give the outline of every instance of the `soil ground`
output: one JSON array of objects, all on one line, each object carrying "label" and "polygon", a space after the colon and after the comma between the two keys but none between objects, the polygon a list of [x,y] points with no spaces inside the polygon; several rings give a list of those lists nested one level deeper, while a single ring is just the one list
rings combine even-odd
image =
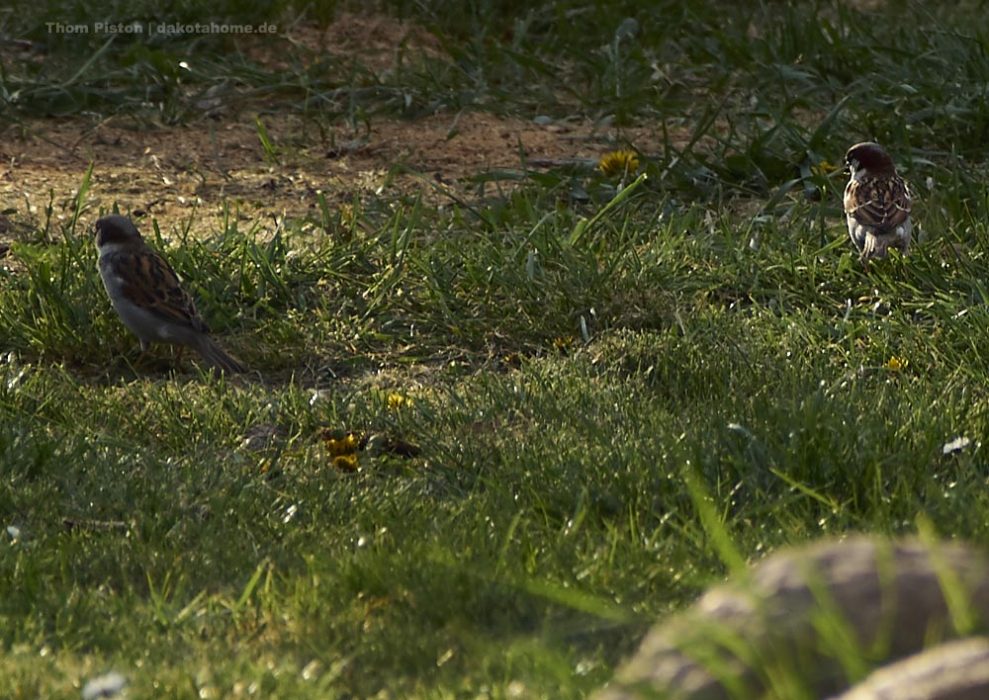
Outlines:
[{"label": "soil ground", "polygon": [[[278,152],[275,159],[268,158],[259,139],[255,113],[217,110],[191,123],[176,127],[154,126],[130,116],[25,120],[0,129],[0,245],[24,231],[43,226],[50,198],[55,221],[73,216],[75,195],[90,162],[94,170],[81,223],[88,228],[101,212],[117,207],[121,212],[155,217],[164,236],[192,222],[191,233],[202,234],[218,227],[227,207],[245,221],[268,220],[272,217],[306,218],[317,206],[317,193],[323,193],[330,205],[370,196],[420,193],[428,200],[443,202],[447,192],[461,198],[479,190],[471,177],[489,170],[546,167],[574,161],[595,162],[603,152],[630,141],[645,149],[659,136],[654,124],[620,131],[585,120],[522,119],[479,112],[439,113],[413,120],[377,115],[356,130],[346,123],[321,124],[317,118],[277,113],[260,116]],[[284,37],[316,57],[322,52],[342,52],[377,71],[390,70],[399,50],[439,53],[438,42],[422,28],[384,16],[343,13],[323,31],[309,25],[288,29]],[[246,46],[246,51],[275,69],[283,59],[260,43]]]}]

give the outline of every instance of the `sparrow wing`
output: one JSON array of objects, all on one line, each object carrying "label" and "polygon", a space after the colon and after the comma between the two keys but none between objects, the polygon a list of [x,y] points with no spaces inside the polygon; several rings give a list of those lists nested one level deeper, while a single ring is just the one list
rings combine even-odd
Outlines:
[{"label": "sparrow wing", "polygon": [[129,259],[116,266],[120,275],[122,292],[133,303],[167,321],[181,324],[202,332],[209,333],[208,328],[197,312],[193,299],[182,287],[177,275],[169,264],[160,254],[147,247],[140,251],[125,254]]},{"label": "sparrow wing", "polygon": [[870,228],[878,235],[891,231],[908,219],[911,210],[912,202],[910,191],[903,179],[895,175],[891,177],[868,177],[857,180],[851,180],[847,185],[844,196],[844,211],[860,224]]}]

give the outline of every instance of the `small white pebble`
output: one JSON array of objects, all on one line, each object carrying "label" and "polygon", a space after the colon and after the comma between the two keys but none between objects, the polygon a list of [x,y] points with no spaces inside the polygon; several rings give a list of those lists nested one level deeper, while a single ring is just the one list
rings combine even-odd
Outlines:
[{"label": "small white pebble", "polygon": [[309,401],[310,406],[314,406],[319,403],[330,399],[333,393],[329,390],[323,389],[321,390],[314,390]]},{"label": "small white pebble", "polygon": [[946,443],[942,447],[942,454],[947,455],[962,451],[971,444],[971,440],[968,437],[960,436]]},{"label": "small white pebble", "polygon": [[82,696],[83,700],[96,700],[100,698],[113,698],[118,696],[121,692],[126,684],[126,680],[124,676],[116,671],[101,675],[87,681],[82,690]]}]

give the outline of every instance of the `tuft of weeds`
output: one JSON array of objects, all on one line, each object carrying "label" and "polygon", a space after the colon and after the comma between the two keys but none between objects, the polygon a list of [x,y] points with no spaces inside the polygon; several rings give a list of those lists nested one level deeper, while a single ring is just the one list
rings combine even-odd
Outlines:
[{"label": "tuft of weeds", "polygon": [[[279,110],[368,128],[374,119],[465,107],[518,116],[586,119],[613,130],[626,153],[610,172],[589,160],[538,172],[528,168],[476,173],[477,197],[392,196],[388,192],[335,209],[317,194],[309,218],[257,219],[232,209],[215,229],[161,230],[153,220],[139,222],[147,238],[170,259],[224,344],[257,373],[217,380],[162,348],[150,368],[137,361],[137,343],[114,316],[96,273],[94,249],[78,221],[88,210],[89,170],[64,222],[54,216],[54,192],[43,223],[11,240],[0,269],[0,571],[0,697],[75,697],[86,678],[117,668],[135,696],[402,697],[492,696],[583,697],[602,684],[650,624],[759,552],[829,533],[913,531],[918,521],[946,534],[987,542],[984,458],[988,248],[982,15],[968,8],[859,9],[837,1],[758,7],[730,3],[472,3],[384,2],[381,10],[429,28],[442,48],[381,71],[276,37],[280,66],[268,67],[234,37],[57,37],[44,30],[47,21],[87,22],[96,16],[181,22],[333,19],[336,4],[230,2],[212,6],[178,2],[167,17],[151,5],[34,4],[0,15],[3,35],[44,44],[45,62],[3,63],[0,85],[8,119],[80,112],[133,115],[137,124],[195,121],[222,97],[235,109],[265,107],[255,124],[265,155],[273,167],[288,145],[273,142],[262,121]],[[911,254],[861,269],[841,230],[837,162],[850,141],[882,138],[916,187],[922,238]],[[833,643],[850,674],[862,673],[861,660],[836,628]],[[765,672],[800,691],[799,673],[767,661]],[[622,140],[642,124],[653,127],[655,149]],[[347,461],[335,460],[329,442],[354,435]]]}]

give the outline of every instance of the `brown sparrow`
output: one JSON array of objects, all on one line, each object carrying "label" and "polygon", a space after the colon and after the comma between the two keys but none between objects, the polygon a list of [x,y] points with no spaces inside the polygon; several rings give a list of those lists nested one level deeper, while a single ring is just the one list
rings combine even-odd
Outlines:
[{"label": "brown sparrow", "polygon": [[892,160],[882,147],[872,142],[863,142],[853,146],[846,152],[845,161],[851,177],[845,189],[843,202],[851,241],[859,251],[862,260],[886,257],[889,247],[899,248],[905,255],[911,242],[912,226],[910,215],[912,198],[908,185],[897,173]]},{"label": "brown sparrow", "polygon": [[216,370],[239,373],[247,370],[215,343],[209,334],[209,329],[196,310],[193,299],[186,293],[171,266],[161,255],[147,245],[130,219],[119,214],[100,218],[95,224],[96,234],[95,243],[99,253],[98,268],[110,300],[121,320],[139,339],[142,351],[146,351],[152,342],[161,342],[192,347]]}]

